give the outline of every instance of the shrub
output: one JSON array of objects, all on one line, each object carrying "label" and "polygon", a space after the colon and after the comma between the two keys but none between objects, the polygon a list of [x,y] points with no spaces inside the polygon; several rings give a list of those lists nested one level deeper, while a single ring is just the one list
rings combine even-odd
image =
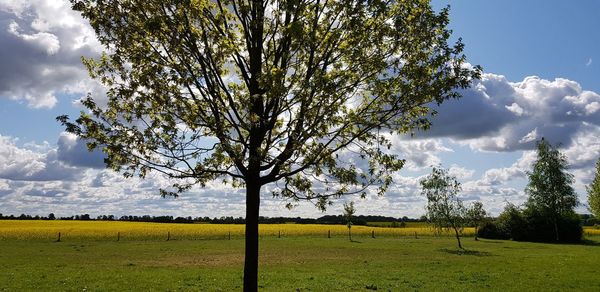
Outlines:
[{"label": "shrub", "polygon": [[493,222],[486,222],[482,224],[478,228],[477,232],[477,236],[482,238],[493,239],[509,239],[510,237],[505,231],[501,229]]},{"label": "shrub", "polygon": [[496,220],[498,227],[507,237],[517,241],[526,240],[530,231],[528,222],[523,213],[519,208],[512,204],[508,204],[505,209]]}]

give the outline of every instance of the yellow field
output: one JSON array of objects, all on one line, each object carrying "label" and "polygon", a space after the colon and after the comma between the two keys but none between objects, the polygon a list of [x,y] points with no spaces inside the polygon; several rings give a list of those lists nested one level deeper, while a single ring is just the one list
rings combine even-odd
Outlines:
[{"label": "yellow field", "polygon": [[600,236],[600,229],[592,227],[583,227],[583,232],[584,236]]},{"label": "yellow field", "polygon": [[[0,220],[0,240],[14,239],[23,240],[56,240],[60,231],[61,240],[78,239],[109,240],[136,240],[166,240],[168,236],[172,239],[225,239],[230,237],[241,237],[244,233],[244,225],[228,224],[177,224],[107,221],[68,221],[54,220],[50,221],[34,220],[30,221],[8,220]],[[259,227],[260,236],[273,237],[303,236],[327,237],[329,232],[334,237],[347,236],[347,227],[343,225],[291,224],[264,224]],[[381,227],[353,226],[352,231],[353,236],[361,237],[370,236],[374,232],[375,236],[397,237],[408,236],[431,236],[436,235],[435,230],[429,227],[386,228]],[[474,228],[466,228],[463,232],[463,236],[473,236]],[[452,234],[448,232],[442,232],[443,237]]]}]

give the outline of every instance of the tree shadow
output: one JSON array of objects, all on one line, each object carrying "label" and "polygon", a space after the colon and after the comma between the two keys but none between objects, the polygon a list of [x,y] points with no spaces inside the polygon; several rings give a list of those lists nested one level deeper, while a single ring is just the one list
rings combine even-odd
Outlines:
[{"label": "tree shadow", "polygon": [[492,256],[492,254],[488,252],[485,252],[473,250],[460,249],[458,250],[450,249],[444,248],[446,249],[440,249],[440,251],[445,252],[450,254],[461,255],[466,255],[479,257],[483,257]]},{"label": "tree shadow", "polygon": [[589,246],[600,246],[600,241],[596,240],[584,239],[578,244]]},{"label": "tree shadow", "polygon": [[497,244],[502,243],[504,242],[500,240],[490,239],[484,239],[480,238],[476,241],[483,243],[488,243]]},{"label": "tree shadow", "polygon": [[350,242],[352,243],[356,243],[360,244],[363,242],[355,240],[351,240]]}]

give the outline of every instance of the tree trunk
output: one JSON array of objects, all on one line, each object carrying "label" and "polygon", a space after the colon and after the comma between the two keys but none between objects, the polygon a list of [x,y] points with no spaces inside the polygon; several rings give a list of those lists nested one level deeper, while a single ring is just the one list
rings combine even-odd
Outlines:
[{"label": "tree trunk", "polygon": [[352,242],[351,232],[351,228],[348,228],[349,241]]},{"label": "tree trunk", "polygon": [[560,241],[559,234],[559,232],[557,224],[557,220],[556,217],[553,221],[554,225],[556,240],[557,242]]},{"label": "tree trunk", "polygon": [[458,243],[458,247],[461,249],[463,249],[462,245],[461,244],[459,233],[457,228],[455,227],[453,227],[454,231],[455,231],[455,235]]},{"label": "tree trunk", "polygon": [[258,269],[259,243],[258,224],[260,200],[260,193],[261,185],[257,182],[253,182],[250,180],[246,180],[246,216],[245,239],[245,253],[244,276],[243,291],[248,292],[256,292],[258,288]]}]

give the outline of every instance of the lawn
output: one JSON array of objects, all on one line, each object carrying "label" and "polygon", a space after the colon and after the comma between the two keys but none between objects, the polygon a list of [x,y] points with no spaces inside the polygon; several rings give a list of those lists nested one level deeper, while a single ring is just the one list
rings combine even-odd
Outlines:
[{"label": "lawn", "polygon": [[[587,241],[585,245],[547,244],[486,240],[475,241],[471,238],[464,238],[465,251],[457,250],[455,241],[451,237],[387,238],[371,238],[367,236],[356,236],[356,243],[340,237],[330,239],[309,237],[265,237],[261,239],[259,282],[260,289],[266,291],[351,291],[472,290],[600,291],[598,268],[600,261],[600,241]],[[222,291],[241,290],[243,262],[243,238],[232,239],[149,241],[110,241],[88,240],[53,242],[38,240],[0,240],[0,290],[17,291],[33,290],[44,291],[109,291],[113,290],[156,291]]]}]

